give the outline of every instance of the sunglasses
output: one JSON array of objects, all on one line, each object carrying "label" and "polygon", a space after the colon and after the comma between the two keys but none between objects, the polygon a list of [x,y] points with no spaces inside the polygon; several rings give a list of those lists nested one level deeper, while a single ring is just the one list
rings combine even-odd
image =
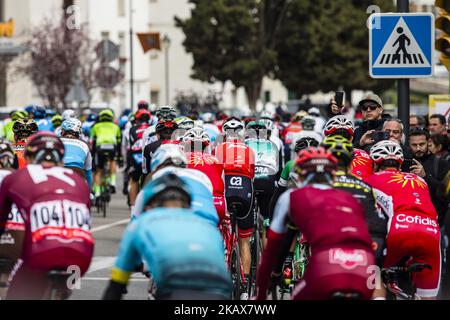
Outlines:
[{"label": "sunglasses", "polygon": [[364,105],[361,107],[362,111],[366,111],[364,112],[368,111],[369,108],[372,111],[376,110],[379,106],[377,105]]}]

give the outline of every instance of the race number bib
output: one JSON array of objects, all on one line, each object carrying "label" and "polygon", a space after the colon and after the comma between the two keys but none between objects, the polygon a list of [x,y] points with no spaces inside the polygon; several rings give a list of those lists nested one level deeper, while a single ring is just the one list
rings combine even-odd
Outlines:
[{"label": "race number bib", "polygon": [[81,239],[85,240],[89,242],[93,242],[92,236],[90,232],[91,219],[88,208],[83,204],[78,203],[66,200],[62,201],[58,201],[39,202],[31,208],[30,222],[31,226],[32,241],[37,242],[47,237],[59,238],[60,241],[74,240],[75,241]]},{"label": "race number bib", "polygon": [[8,221],[7,219],[6,228],[7,230],[16,231],[25,231],[25,224],[21,214],[15,204],[13,204],[12,207],[11,211],[8,216]]}]

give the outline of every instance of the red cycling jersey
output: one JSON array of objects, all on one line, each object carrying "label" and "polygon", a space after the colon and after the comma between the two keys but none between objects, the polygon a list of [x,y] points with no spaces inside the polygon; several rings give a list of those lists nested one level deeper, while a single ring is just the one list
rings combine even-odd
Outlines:
[{"label": "red cycling jersey", "polygon": [[387,255],[384,262],[385,267],[396,265],[404,256],[412,256],[410,263],[425,263],[431,266],[432,270],[426,269],[416,274],[413,281],[417,288],[417,294],[422,297],[433,297],[437,296],[440,284],[441,257],[440,248],[440,231],[437,219],[437,213],[432,203],[428,186],[422,178],[414,174],[401,172],[397,170],[388,170],[373,174],[367,181],[374,189],[377,195],[377,202],[390,217],[387,241]]},{"label": "red cycling jersey", "polygon": [[209,154],[197,151],[198,152],[190,152],[186,154],[188,161],[188,168],[195,169],[200,171],[207,175],[211,181],[213,188],[214,203],[219,215],[219,219],[221,222],[225,215],[226,209],[224,194],[224,183],[223,179],[224,173],[224,165],[220,163],[217,158]]},{"label": "red cycling jersey", "polygon": [[215,155],[221,165],[223,163],[225,175],[232,175],[243,176],[252,179],[254,178],[255,170],[255,156],[253,150],[240,141],[238,140],[232,140],[221,144],[216,147],[215,151]]},{"label": "red cycling jersey", "polygon": [[[360,293],[363,298],[370,299],[373,289],[368,288],[367,281],[370,274],[367,268],[375,263],[374,253],[371,246],[372,242],[368,229],[363,208],[351,194],[322,185],[309,185],[302,188],[285,192],[278,201],[268,235],[269,240],[260,266],[258,278],[258,288],[264,292],[267,288],[267,282],[273,265],[277,258],[277,253],[282,243],[284,235],[287,231],[287,222],[291,221],[300,231],[304,235],[311,247],[311,259],[305,273],[304,280],[298,284],[293,293],[293,299],[329,299],[335,291],[347,291]],[[260,299],[264,296],[263,292],[257,292]]]},{"label": "red cycling jersey", "polygon": [[60,167],[44,167],[40,165],[28,165],[27,167],[7,176],[3,181],[0,188],[0,230],[4,229],[13,203],[17,206],[18,210],[22,213],[26,228],[22,258],[26,266],[36,270],[47,271],[54,269],[65,269],[69,266],[74,265],[79,267],[82,275],[87,271],[93,254],[94,240],[90,232],[91,217],[90,210],[90,191],[86,181],[72,170]]},{"label": "red cycling jersey", "polygon": [[370,177],[373,173],[373,160],[371,159],[369,154],[363,150],[359,149],[354,149],[354,156],[353,160],[351,164],[351,173],[352,173],[356,176],[364,180]]},{"label": "red cycling jersey", "polygon": [[296,133],[300,132],[302,129],[301,122],[291,122],[283,131],[283,135],[284,143],[287,144],[291,144],[293,141],[295,137]]}]

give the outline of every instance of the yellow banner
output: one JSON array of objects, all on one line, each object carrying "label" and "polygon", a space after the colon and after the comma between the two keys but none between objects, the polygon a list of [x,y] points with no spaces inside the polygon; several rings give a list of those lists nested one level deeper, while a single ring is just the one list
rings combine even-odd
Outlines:
[{"label": "yellow banner", "polygon": [[14,33],[14,31],[15,23],[13,19],[10,19],[8,22],[0,23],[0,37],[9,37],[9,38],[13,37]]},{"label": "yellow banner", "polygon": [[445,116],[447,118],[450,113],[450,95],[429,95],[429,115],[436,114],[441,114]]}]

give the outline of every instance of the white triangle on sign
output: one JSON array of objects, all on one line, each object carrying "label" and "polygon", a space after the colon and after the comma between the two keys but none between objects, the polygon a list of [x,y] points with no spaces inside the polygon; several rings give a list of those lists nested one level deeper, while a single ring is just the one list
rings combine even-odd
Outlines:
[{"label": "white triangle on sign", "polygon": [[373,66],[373,68],[412,68],[410,67],[420,68],[431,67],[430,63],[424,54],[402,16],[392,32],[388,40],[384,46]]}]

